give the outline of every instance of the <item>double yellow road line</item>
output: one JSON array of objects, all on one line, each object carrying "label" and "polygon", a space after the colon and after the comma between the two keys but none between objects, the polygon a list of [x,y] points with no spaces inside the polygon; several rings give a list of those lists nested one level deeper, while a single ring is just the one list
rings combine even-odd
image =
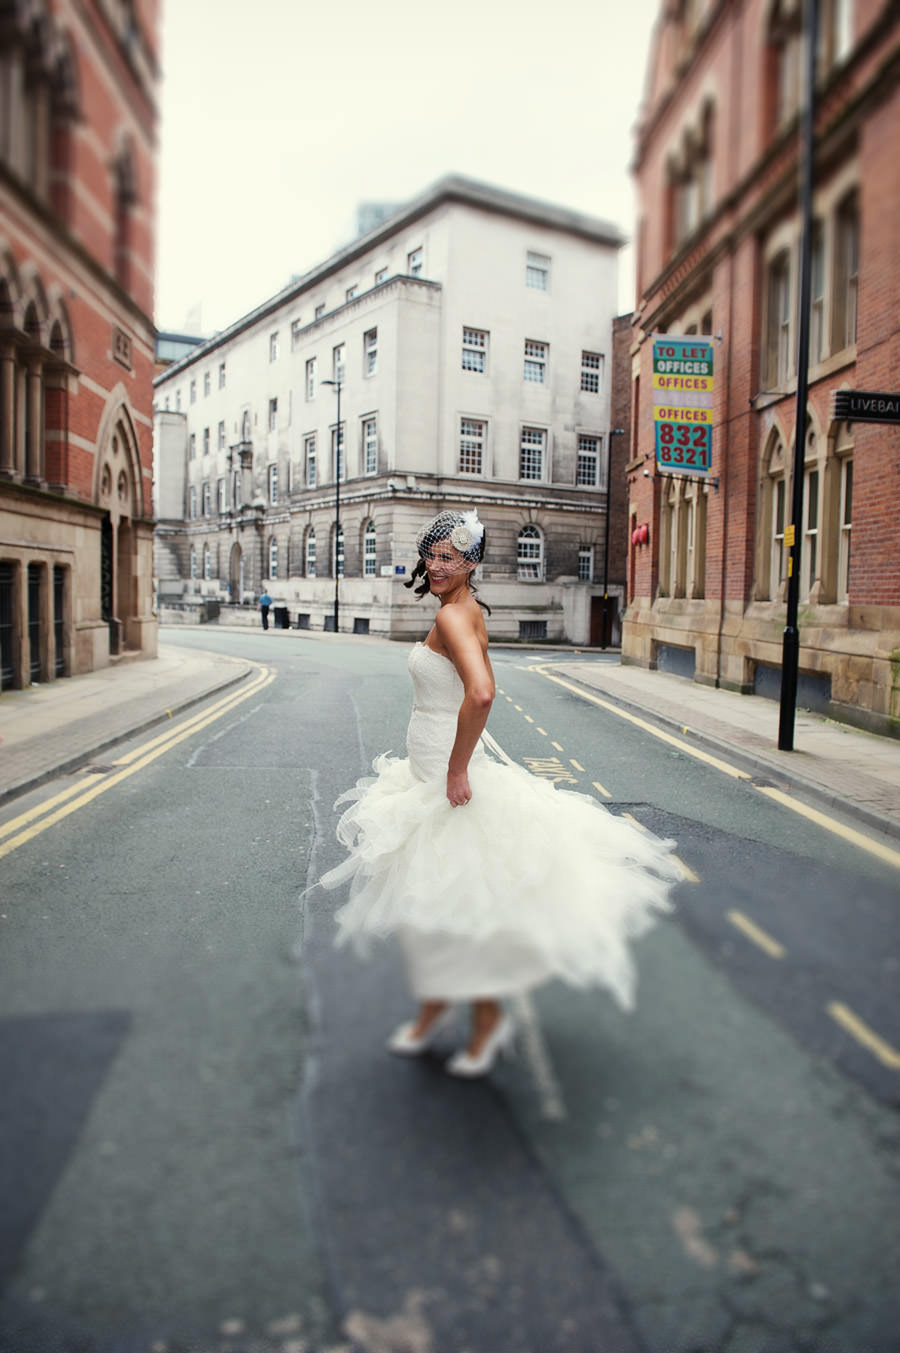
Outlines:
[{"label": "double yellow road line", "polygon": [[145,767],[172,748],[217,720],[243,702],[260,692],[275,680],[275,675],[264,666],[253,664],[259,670],[249,685],[229,694],[208,708],[170,727],[163,733],[120,757],[112,763],[113,771],[87,786],[81,778],[51,798],[0,826],[0,858],[4,857]]}]

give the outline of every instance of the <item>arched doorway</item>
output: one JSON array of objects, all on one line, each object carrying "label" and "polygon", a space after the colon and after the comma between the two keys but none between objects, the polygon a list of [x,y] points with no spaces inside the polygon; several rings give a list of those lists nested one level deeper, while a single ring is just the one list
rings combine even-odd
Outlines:
[{"label": "arched doorway", "polygon": [[119,654],[126,646],[140,648],[141,644],[138,552],[140,547],[134,521],[143,515],[137,443],[127,410],[121,407],[106,422],[108,433],[99,437],[96,467],[96,502],[104,509],[100,567],[101,616],[109,625],[109,651],[111,655]]},{"label": "arched doorway", "polygon": [[232,605],[241,605],[243,598],[244,567],[241,546],[236,541],[231,548],[229,564],[229,576],[230,600]]}]

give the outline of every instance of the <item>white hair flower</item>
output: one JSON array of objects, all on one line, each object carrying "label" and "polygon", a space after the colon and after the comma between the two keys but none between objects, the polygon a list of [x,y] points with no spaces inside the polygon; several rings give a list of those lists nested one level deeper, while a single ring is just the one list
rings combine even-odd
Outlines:
[{"label": "white hair flower", "polygon": [[484,531],[484,525],[478,520],[477,510],[473,509],[463,515],[460,524],[455,527],[451,533],[450,538],[451,544],[462,553],[466,553],[480,544]]}]

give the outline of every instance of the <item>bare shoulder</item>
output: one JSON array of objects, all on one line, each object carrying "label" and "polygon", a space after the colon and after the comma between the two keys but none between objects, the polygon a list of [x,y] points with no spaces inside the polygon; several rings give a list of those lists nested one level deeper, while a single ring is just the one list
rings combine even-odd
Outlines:
[{"label": "bare shoulder", "polygon": [[451,646],[475,638],[483,648],[487,646],[488,638],[483,616],[480,607],[473,601],[443,606],[435,615],[435,627],[442,643]]}]

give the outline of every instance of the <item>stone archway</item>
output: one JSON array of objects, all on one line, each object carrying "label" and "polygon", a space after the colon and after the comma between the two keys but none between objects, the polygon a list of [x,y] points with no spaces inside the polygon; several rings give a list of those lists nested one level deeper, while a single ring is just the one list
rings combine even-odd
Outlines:
[{"label": "stone archway", "polygon": [[140,577],[151,574],[141,565],[146,543],[139,521],[144,515],[136,435],[127,407],[121,404],[109,411],[101,426],[95,466],[95,501],[104,511],[105,526],[101,539],[101,580],[102,616],[109,626],[109,653],[120,654],[124,648],[139,649],[145,647],[141,628],[147,617],[140,592]]}]

